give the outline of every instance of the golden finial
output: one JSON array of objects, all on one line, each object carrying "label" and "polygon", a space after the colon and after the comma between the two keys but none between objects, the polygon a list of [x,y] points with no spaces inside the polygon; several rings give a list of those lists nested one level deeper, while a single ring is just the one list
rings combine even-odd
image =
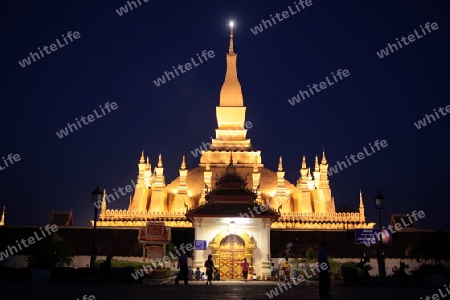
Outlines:
[{"label": "golden finial", "polygon": [[161,152],[159,155],[158,162],[157,166],[160,168],[163,166],[162,161],[162,157]]},{"label": "golden finial", "polygon": [[184,170],[186,169],[185,156],[184,154],[182,157],[181,169]]},{"label": "golden finial", "polygon": [[234,54],[234,48],[233,37],[234,33],[233,30],[234,26],[234,22],[232,21],[229,22],[230,30],[230,41],[229,50],[229,54]]},{"label": "golden finial", "polygon": [[145,163],[144,152],[144,150],[142,150],[141,157],[140,158],[140,162],[141,164]]},{"label": "golden finial", "polygon": [[325,154],[324,147],[323,150],[321,164],[326,165],[327,163],[326,157]]},{"label": "golden finial", "polygon": [[282,157],[280,156],[279,158],[278,171],[281,172],[283,171],[282,162]]}]

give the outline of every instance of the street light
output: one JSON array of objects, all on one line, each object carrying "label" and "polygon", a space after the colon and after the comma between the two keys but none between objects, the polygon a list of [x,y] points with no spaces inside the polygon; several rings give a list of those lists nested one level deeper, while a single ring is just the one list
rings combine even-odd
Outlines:
[{"label": "street light", "polygon": [[384,209],[385,201],[385,197],[381,194],[380,190],[377,195],[375,197],[375,205],[379,212],[379,241],[380,245],[379,264],[379,277],[382,278],[386,278],[386,274],[384,261],[383,246],[382,218],[381,213],[382,209]]},{"label": "street light", "polygon": [[94,218],[93,237],[92,246],[90,264],[90,268],[93,269],[95,268],[95,264],[97,252],[96,245],[96,228],[97,222],[98,208],[97,208],[102,199],[102,193],[98,185],[96,189],[96,190],[92,192],[92,203],[94,206]]}]

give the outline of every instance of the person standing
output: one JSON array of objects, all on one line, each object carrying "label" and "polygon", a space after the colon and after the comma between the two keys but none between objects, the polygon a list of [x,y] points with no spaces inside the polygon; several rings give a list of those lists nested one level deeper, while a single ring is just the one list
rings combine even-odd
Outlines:
[{"label": "person standing", "polygon": [[275,281],[275,269],[274,264],[272,261],[270,269],[271,273],[271,280],[274,281]]},{"label": "person standing", "polygon": [[285,259],[282,257],[281,257],[278,262],[278,267],[277,271],[278,275],[278,281],[282,281],[282,280],[284,273],[282,266],[282,264]]},{"label": "person standing", "polygon": [[244,281],[247,282],[249,268],[249,264],[246,259],[246,258],[243,259],[245,260],[241,263],[243,275]]},{"label": "person standing", "polygon": [[185,285],[188,285],[188,261],[186,253],[182,253],[178,261],[178,269],[180,269],[178,275],[175,280],[175,284],[178,285],[179,280],[183,279]]},{"label": "person standing", "polygon": [[217,269],[214,265],[213,261],[212,260],[212,254],[208,255],[208,259],[205,262],[204,267],[206,268],[206,272],[207,280],[206,285],[208,285],[208,281],[210,285],[212,285],[213,271],[213,269],[217,270]]},{"label": "person standing", "polygon": [[[331,282],[329,274],[329,270],[330,268],[328,259],[327,248],[327,243],[326,241],[322,241],[321,246],[318,253],[319,273],[319,294],[321,299],[327,299],[329,296],[330,286]],[[325,266],[323,267],[324,262]]]},{"label": "person standing", "polygon": [[290,264],[287,256],[286,255],[284,262],[283,260],[282,265],[284,280],[286,282],[288,282],[290,278]]}]

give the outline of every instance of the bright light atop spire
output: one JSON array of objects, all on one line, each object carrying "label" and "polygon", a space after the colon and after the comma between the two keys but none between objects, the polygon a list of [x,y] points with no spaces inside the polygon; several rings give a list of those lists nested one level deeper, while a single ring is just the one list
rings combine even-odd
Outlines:
[{"label": "bright light atop spire", "polygon": [[228,53],[230,54],[234,54],[233,39],[233,33],[234,25],[234,21],[229,21],[230,33],[230,44]]}]

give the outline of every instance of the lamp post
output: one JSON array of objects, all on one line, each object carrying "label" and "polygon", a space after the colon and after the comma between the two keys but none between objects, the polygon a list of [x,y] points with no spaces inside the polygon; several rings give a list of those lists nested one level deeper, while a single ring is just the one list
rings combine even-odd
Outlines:
[{"label": "lamp post", "polygon": [[382,278],[386,278],[386,274],[384,261],[383,246],[382,224],[382,217],[381,212],[384,207],[385,201],[385,197],[381,194],[380,190],[377,195],[375,197],[375,205],[379,212],[379,241],[380,245],[379,264],[379,276],[382,280]]},{"label": "lamp post", "polygon": [[102,198],[102,193],[98,185],[96,189],[96,190],[92,192],[92,203],[94,206],[94,219],[93,236],[92,247],[91,251],[90,268],[93,269],[95,268],[95,264],[97,253],[96,240],[96,236],[98,209],[99,203],[101,202]]}]

